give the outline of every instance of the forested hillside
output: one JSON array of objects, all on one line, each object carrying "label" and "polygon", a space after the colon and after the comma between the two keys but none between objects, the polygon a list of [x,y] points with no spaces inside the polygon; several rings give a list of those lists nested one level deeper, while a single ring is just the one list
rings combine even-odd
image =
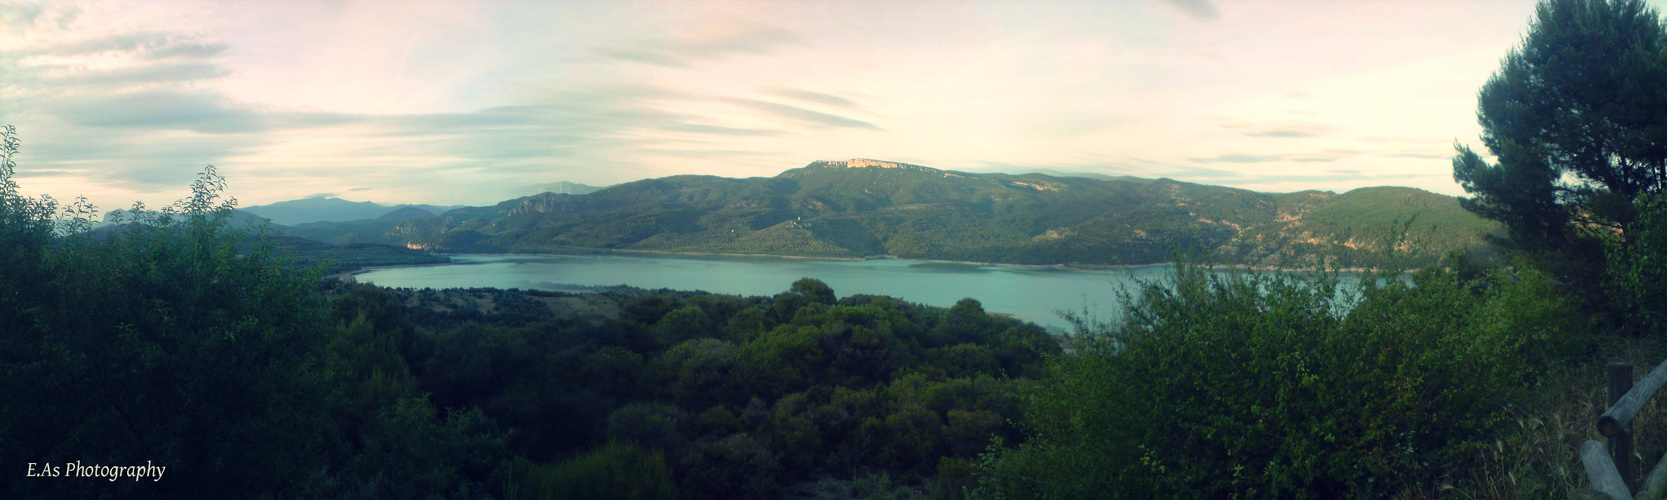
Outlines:
[{"label": "forested hillside", "polygon": [[1173,249],[1212,252],[1226,261],[1263,266],[1373,266],[1385,264],[1388,248],[1397,245],[1407,264],[1435,263],[1452,251],[1480,248],[1495,225],[1463,210],[1453,198],[1407,188],[1369,188],[1342,194],[1310,192],[1277,195],[1161,179],[1058,177],[1043,175],[972,174],[890,162],[855,160],[815,163],[768,178],[735,179],[709,176],[677,176],[626,183],[586,195],[545,194],[506,201],[497,205],[454,210],[433,218],[417,216],[377,233],[388,221],[305,225],[289,233],[340,243],[365,241],[453,252],[509,252],[554,253],[608,249],[841,257],[892,256],[904,258],[1047,265],[1066,264],[1095,265],[1144,264],[1166,261]]},{"label": "forested hillside", "polygon": [[[967,299],[948,309],[925,307],[878,295],[840,297],[819,281],[804,278],[773,298],[617,288],[582,294],[487,289],[387,290],[368,285],[337,290],[336,318],[349,326],[343,338],[353,353],[374,346],[366,362],[394,378],[348,386],[354,397],[387,399],[390,386],[405,399],[426,393],[435,406],[481,412],[486,421],[511,430],[495,463],[482,463],[476,475],[461,474],[455,487],[471,484],[525,498],[781,498],[844,485],[844,480],[880,474],[949,496],[970,485],[973,461],[995,434],[1020,440],[1018,390],[1044,374],[1044,361],[1061,349],[1036,325],[987,315],[975,300]],[[818,478],[839,478],[836,485],[815,485]]]}]

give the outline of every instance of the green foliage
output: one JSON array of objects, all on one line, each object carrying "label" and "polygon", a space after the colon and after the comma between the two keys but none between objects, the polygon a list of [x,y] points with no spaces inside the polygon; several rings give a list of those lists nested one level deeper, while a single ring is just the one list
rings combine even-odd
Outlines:
[{"label": "green foliage", "polygon": [[1605,243],[1619,245],[1621,254],[1630,254],[1637,240],[1638,205],[1642,195],[1667,191],[1667,94],[1659,83],[1667,76],[1667,30],[1655,10],[1638,0],[1543,0],[1521,45],[1508,53],[1500,68],[1478,94],[1478,117],[1483,129],[1482,141],[1498,161],[1492,164],[1463,145],[1454,161],[1454,177],[1475,199],[1464,201],[1467,209],[1506,225],[1510,246],[1526,252],[1561,280],[1594,311],[1607,307],[1609,289],[1604,287]]},{"label": "green foliage", "polygon": [[1661,326],[1667,323],[1667,194],[1648,194],[1640,197],[1637,218],[1628,226],[1628,233],[1635,239],[1630,246],[1614,243],[1607,245],[1608,261],[1605,283],[1613,299],[1614,313],[1634,335],[1658,335],[1662,333]]},{"label": "green foliage", "polygon": [[[370,286],[342,290],[335,312],[349,331],[339,342],[359,363],[396,372],[391,353],[402,352],[420,391],[430,391],[438,407],[479,409],[494,422],[515,429],[505,442],[507,454],[546,464],[610,441],[662,454],[681,495],[690,498],[778,498],[792,482],[823,474],[852,475],[873,469],[902,478],[934,475],[942,457],[972,458],[995,434],[1018,440],[1019,403],[1009,395],[1026,383],[1003,375],[1044,373],[1044,359],[1061,351],[1040,327],[986,314],[976,300],[966,299],[947,311],[869,295],[841,299],[824,282],[804,278],[776,297],[742,297],[696,293],[615,289],[589,294],[537,293],[496,290],[400,290],[385,294]],[[540,307],[579,302],[614,313],[581,320],[573,313],[482,314],[531,296]],[[407,323],[420,332],[406,345],[399,341]]]},{"label": "green foliage", "polygon": [[101,241],[84,232],[54,238],[46,229],[55,225],[50,201],[32,202],[16,198],[13,190],[1,195],[4,257],[0,277],[0,362],[5,373],[0,415],[4,455],[60,464],[76,460],[110,465],[152,462],[169,466],[169,484],[128,482],[114,486],[72,481],[51,482],[65,494],[79,497],[108,486],[121,495],[147,495],[170,489],[221,495],[290,491],[312,472],[326,468],[337,442],[329,416],[330,388],[316,361],[330,334],[323,297],[314,292],[317,272],[298,273],[264,241],[248,247],[245,236],[225,228],[232,202],[218,199],[225,183],[210,167],[192,187],[192,197],[134,223]]},{"label": "green foliage", "polygon": [[1279,213],[1272,222],[1245,228],[1231,242],[1214,252],[1215,256],[1232,262],[1265,266],[1355,268],[1406,268],[1443,263],[1449,251],[1486,249],[1486,237],[1499,231],[1498,224],[1465,211],[1457,199],[1412,188],[1375,187],[1357,189],[1338,195],[1313,191],[1276,195]]},{"label": "green foliage", "polygon": [[685,411],[676,406],[660,403],[631,403],[616,410],[609,416],[607,433],[611,441],[630,443],[649,449],[678,449],[685,439],[680,428],[686,426],[689,418]]},{"label": "green foliage", "polygon": [[[1020,417],[1018,402],[1008,395],[1026,383],[1001,376],[1044,372],[1044,360],[1060,350],[1040,327],[988,315],[975,299],[946,311],[882,297],[838,297],[825,283],[801,279],[775,298],[641,290],[608,290],[598,293],[537,293],[538,303],[571,303],[579,299],[616,315],[582,320],[557,314],[534,323],[477,312],[515,302],[526,293],[507,290],[395,290],[390,298],[354,288],[340,297],[338,317],[365,315],[365,322],[385,323],[383,308],[399,304],[421,333],[404,351],[421,390],[427,390],[442,407],[478,408],[493,420],[515,430],[507,441],[508,453],[532,460],[553,460],[612,441],[662,453],[683,498],[779,498],[788,483],[822,473],[848,475],[876,468],[903,478],[934,475],[942,457],[972,458],[995,435],[1021,437],[1010,422]],[[396,348],[362,352],[388,353]]]},{"label": "green foliage", "polygon": [[417,393],[418,383],[407,362],[416,332],[403,307],[389,294],[372,286],[346,289],[334,307],[318,289],[321,267],[298,268],[273,239],[234,226],[233,201],[220,198],[226,183],[210,166],[192,186],[192,196],[158,212],[134,207],[135,220],[89,233],[91,208],[80,204],[61,211],[53,201],[20,199],[10,178],[16,142],[8,126],[4,167],[0,176],[0,274],[0,384],[0,453],[44,463],[125,466],[149,463],[168,468],[162,481],[4,481],[0,488],[8,497],[125,497],[220,496],[389,497],[470,496],[502,453],[503,436],[479,410],[449,412],[445,419]]},{"label": "green foliage", "polygon": [[[1418,272],[1407,281],[1388,276],[1353,293],[1340,293],[1333,278],[1302,279],[1286,275],[1212,275],[1200,268],[1182,265],[1167,282],[1144,286],[1125,323],[1111,330],[1078,332],[1079,355],[1055,358],[1052,375],[1030,398],[1026,421],[1033,440],[1014,450],[998,450],[986,474],[988,489],[1013,497],[1075,498],[1110,495],[1132,499],[1181,495],[1275,497],[1385,496],[1409,482],[1439,476],[1441,464],[1453,463],[1482,446],[1543,368],[1571,352],[1569,307],[1546,279],[1532,272],[1496,273],[1475,281],[1433,268]],[[1359,298],[1352,311],[1342,306]]]},{"label": "green foliage", "polygon": [[372,266],[389,266],[439,264],[450,263],[450,258],[416,250],[370,243],[358,243],[346,245],[334,245],[292,236],[277,236],[272,239],[285,251],[293,253],[296,266],[304,268],[323,263],[327,273],[340,273],[353,271]]},{"label": "green foliage", "polygon": [[886,471],[861,475],[853,479],[851,483],[851,493],[854,498],[862,500],[911,500],[917,497],[916,492],[898,483]]},{"label": "green foliage", "polygon": [[570,459],[550,464],[536,464],[519,457],[503,462],[492,476],[502,488],[502,498],[508,500],[666,500],[679,498],[679,492],[672,479],[663,453],[617,442],[609,443]]},{"label": "green foliage", "polygon": [[478,408],[465,411],[448,411],[442,420],[434,408],[425,398],[406,398],[381,412],[363,436],[363,446],[353,459],[351,479],[357,483],[348,488],[357,495],[376,498],[466,498],[483,493],[479,478],[486,478],[503,455],[504,435]]},{"label": "green foliage", "polygon": [[407,498],[533,497],[542,498],[778,498],[790,483],[821,475],[915,478],[935,474],[945,456],[965,460],[994,434],[1016,439],[1019,404],[1009,395],[1027,382],[999,377],[1043,372],[1044,359],[1061,351],[1037,326],[990,316],[971,298],[948,311],[870,295],[841,299],[823,282],[804,278],[773,298],[622,289],[576,294],[487,289],[409,290],[321,283],[322,264],[300,269],[276,239],[237,228],[231,203],[218,201],[225,182],[210,168],[193,187],[193,197],[161,211],[132,210],[138,219],[92,234],[84,218],[92,209],[18,197],[9,177],[15,140],[8,128],[0,201],[0,349],[0,452],[42,462],[155,463],[169,468],[164,482],[2,482],[0,489],[11,496],[229,496]]}]

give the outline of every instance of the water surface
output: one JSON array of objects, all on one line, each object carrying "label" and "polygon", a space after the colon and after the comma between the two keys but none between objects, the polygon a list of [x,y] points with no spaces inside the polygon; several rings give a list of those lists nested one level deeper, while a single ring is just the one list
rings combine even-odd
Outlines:
[{"label": "water surface", "polygon": [[1102,317],[1114,317],[1118,310],[1117,291],[1124,286],[1132,287],[1137,279],[1154,280],[1170,269],[1166,266],[1149,266],[1110,270],[1080,270],[906,261],[886,259],[842,261],[769,257],[685,256],[573,256],[459,255],[451,265],[372,269],[356,278],[383,286],[419,288],[482,287],[560,290],[599,286],[624,285],[652,289],[663,288],[743,295],[773,295],[786,291],[792,282],[802,277],[818,278],[829,285],[841,297],[857,294],[885,295],[944,308],[967,296],[979,300],[987,311],[1011,314],[1022,319],[1057,328],[1067,324],[1055,313],[1061,310],[1084,311]]}]

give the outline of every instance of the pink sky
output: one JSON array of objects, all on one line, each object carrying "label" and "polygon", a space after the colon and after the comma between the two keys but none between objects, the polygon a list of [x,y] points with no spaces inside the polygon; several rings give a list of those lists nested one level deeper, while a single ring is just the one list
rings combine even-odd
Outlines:
[{"label": "pink sky", "polygon": [[388,203],[487,204],[529,193],[530,186],[562,180],[599,185],[677,174],[768,176],[820,159],[876,158],[974,172],[1050,170],[1175,179],[1274,192],[1400,184],[1458,196],[1449,161],[1454,141],[1476,144],[1475,94],[1527,26],[1533,1],[1422,2],[1128,0],[1104,2],[835,2],[0,2],[0,122],[16,125],[24,141],[17,181],[30,193],[88,197],[105,209],[176,200],[202,165],[217,164],[244,206],[323,194]]}]

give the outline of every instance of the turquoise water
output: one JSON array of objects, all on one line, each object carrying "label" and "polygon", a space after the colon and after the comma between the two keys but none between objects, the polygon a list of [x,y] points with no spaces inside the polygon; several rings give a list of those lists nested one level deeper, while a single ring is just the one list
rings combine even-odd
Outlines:
[{"label": "turquoise water", "polygon": [[372,269],[356,278],[383,286],[419,288],[482,287],[560,290],[599,286],[622,285],[653,289],[664,288],[744,295],[773,295],[786,291],[792,282],[802,277],[820,278],[841,297],[857,294],[885,295],[923,304],[946,307],[967,296],[979,300],[987,311],[1005,313],[1046,326],[1062,327],[1067,324],[1056,311],[1087,311],[1100,318],[1112,318],[1120,311],[1117,295],[1120,286],[1133,287],[1137,279],[1154,280],[1170,269],[1165,265],[1094,271],[901,261],[887,259],[844,261],[759,257],[675,256],[540,256],[455,255],[453,265]]}]

